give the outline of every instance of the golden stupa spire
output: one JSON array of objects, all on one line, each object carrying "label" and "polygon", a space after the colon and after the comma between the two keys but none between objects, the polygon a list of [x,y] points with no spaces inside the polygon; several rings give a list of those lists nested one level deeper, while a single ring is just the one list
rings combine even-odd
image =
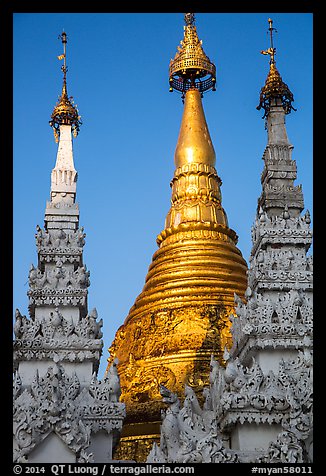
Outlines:
[{"label": "golden stupa spire", "polygon": [[[216,74],[216,70],[215,66],[204,52],[202,47],[202,43],[198,38],[195,23],[195,19],[194,14],[188,12],[185,16],[184,37],[174,59],[170,61],[169,74],[170,91],[176,90],[182,93],[183,103],[186,96],[186,102],[178,141],[175,153],[175,167],[181,167],[186,164],[203,163],[213,166],[215,165],[215,151],[209,133],[201,101],[202,93],[211,89],[215,91]],[[190,93],[185,96],[186,91]]]},{"label": "golden stupa spire", "polygon": [[193,14],[185,14],[186,23],[183,42],[170,66],[170,87],[182,93],[184,100],[184,111],[174,158],[176,167],[171,184],[172,191],[171,206],[166,218],[164,228],[157,238],[159,248],[153,255],[142,291],[136,299],[123,324],[118,330],[110,349],[109,365],[117,357],[122,393],[121,399],[126,403],[127,415],[115,459],[145,461],[154,440],[159,441],[161,400],[159,385],[163,385],[182,396],[185,384],[192,386],[200,399],[204,385],[208,385],[210,369],[211,354],[222,361],[224,348],[231,345],[230,314],[235,314],[234,293],[243,298],[247,285],[247,265],[236,245],[238,235],[228,226],[226,214],[221,205],[220,179],[215,168],[215,153],[205,118],[201,97],[204,92],[215,88],[215,67],[204,53],[196,32]]},{"label": "golden stupa spire", "polygon": [[79,129],[82,122],[78,112],[77,105],[74,104],[72,96],[69,99],[67,92],[67,81],[66,77],[68,69],[66,65],[66,53],[67,35],[64,31],[58,38],[61,39],[63,46],[63,53],[57,57],[59,60],[63,60],[63,64],[61,68],[63,75],[63,83],[61,95],[52,113],[49,123],[53,129],[56,142],[58,142],[60,131],[60,125],[70,125],[75,138],[78,135]]},{"label": "golden stupa spire", "polygon": [[273,43],[273,31],[278,31],[273,26],[273,22],[270,17],[268,20],[269,25],[270,43],[270,47],[266,50],[261,51],[262,54],[270,56],[270,69],[265,84],[262,88],[260,94],[260,101],[257,107],[259,111],[262,107],[264,110],[264,119],[268,114],[272,103],[278,103],[282,104],[286,114],[290,114],[291,110],[295,110],[292,105],[293,95],[288,86],[284,83],[280,74],[276,67],[276,63],[275,59],[276,49]]},{"label": "golden stupa spire", "polygon": [[194,14],[188,12],[185,16],[184,39],[181,43],[182,48],[179,47],[174,59],[170,61],[169,77],[170,89],[182,92],[184,103],[184,108],[182,120],[174,156],[176,170],[171,184],[172,188],[172,205],[165,222],[165,230],[156,238],[159,246],[166,237],[181,230],[214,230],[227,234],[236,244],[237,240],[236,233],[229,229],[226,215],[221,205],[221,194],[220,187],[222,183],[215,170],[216,155],[207,124],[201,98],[205,92],[211,89],[215,91],[216,75],[216,70],[215,66],[204,52],[196,31]]}]

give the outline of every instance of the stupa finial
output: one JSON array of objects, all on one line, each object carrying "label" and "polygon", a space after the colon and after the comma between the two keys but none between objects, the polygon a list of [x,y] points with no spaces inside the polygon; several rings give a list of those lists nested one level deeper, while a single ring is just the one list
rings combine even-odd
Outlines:
[{"label": "stupa finial", "polygon": [[173,60],[171,58],[169,69],[169,73],[170,93],[174,90],[181,92],[183,98],[186,91],[190,89],[197,89],[202,93],[211,89],[215,91],[216,75],[216,70],[215,66],[204,52],[202,46],[202,41],[198,39],[195,23],[195,15],[192,13],[186,13],[184,16],[185,23],[184,30],[184,38],[181,42],[177,52]]},{"label": "stupa finial", "polygon": [[270,48],[269,48],[266,50],[262,50],[261,53],[265,55],[270,55],[270,64],[275,63],[275,58],[276,48],[274,48],[273,43],[273,31],[277,32],[277,30],[271,25],[273,25],[273,21],[270,17],[268,20],[269,24],[269,30],[268,28],[270,35]]},{"label": "stupa finial", "polygon": [[184,16],[186,26],[187,25],[194,25],[195,21],[195,17],[194,13],[186,13]]},{"label": "stupa finial", "polygon": [[63,30],[63,33],[57,37],[62,40],[63,48],[63,54],[56,57],[60,60],[63,60],[63,64],[61,67],[63,74],[63,83],[61,95],[52,113],[49,123],[53,129],[55,138],[57,143],[60,133],[60,125],[71,125],[74,136],[75,138],[78,134],[81,123],[82,124],[77,107],[73,101],[73,97],[68,97],[67,90],[67,81],[66,77],[68,69],[66,63],[66,54],[67,35]]},{"label": "stupa finial", "polygon": [[278,31],[273,26],[273,22],[271,18],[268,19],[269,24],[270,46],[267,50],[262,50],[261,53],[270,56],[270,69],[264,86],[261,88],[259,105],[257,107],[258,111],[262,108],[265,110],[263,118],[267,116],[270,110],[271,104],[281,104],[286,114],[290,113],[292,109],[295,110],[292,105],[292,101],[294,100],[293,95],[288,86],[284,83],[280,74],[276,67],[276,63],[275,59],[276,49],[273,43],[273,32]]},{"label": "stupa finial", "polygon": [[61,39],[63,46],[63,54],[58,56],[58,59],[61,60],[63,59],[64,62],[62,66],[61,65],[61,70],[62,70],[64,74],[63,81],[65,85],[66,83],[66,75],[67,71],[66,60],[66,49],[67,39],[67,35],[63,30],[63,33],[57,37],[59,38],[57,39]]}]

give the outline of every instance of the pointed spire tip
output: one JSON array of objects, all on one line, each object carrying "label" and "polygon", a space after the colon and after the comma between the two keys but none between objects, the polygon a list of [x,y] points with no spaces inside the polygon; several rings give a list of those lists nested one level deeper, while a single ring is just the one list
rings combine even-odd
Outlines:
[{"label": "pointed spire tip", "polygon": [[270,35],[270,47],[266,50],[262,50],[260,54],[269,55],[270,57],[270,69],[265,84],[261,89],[260,96],[260,101],[257,110],[264,109],[263,119],[268,115],[271,106],[271,102],[274,102],[280,100],[286,114],[290,114],[291,110],[296,110],[292,105],[293,95],[288,86],[284,83],[276,65],[275,57],[276,49],[273,42],[273,31],[278,32],[273,26],[273,22],[271,18],[268,18],[269,26],[268,31]]},{"label": "pointed spire tip", "polygon": [[82,122],[77,107],[74,103],[72,97],[68,98],[66,74],[68,70],[66,63],[66,53],[67,35],[64,29],[62,34],[57,37],[61,39],[63,46],[63,54],[57,56],[58,59],[65,61],[61,67],[63,74],[63,83],[61,95],[52,113],[49,123],[53,129],[56,142],[58,142],[60,131],[60,125],[71,125],[74,137],[78,136],[79,129]]},{"label": "pointed spire tip", "polygon": [[195,15],[192,13],[186,13],[184,16],[185,21],[184,32],[184,37],[173,60],[170,61],[169,72],[169,76],[170,92],[176,90],[182,93],[182,99],[184,95],[189,89],[198,89],[202,94],[211,89],[215,92],[216,78],[216,68],[205,53],[202,47],[202,41],[199,40],[195,24]]}]

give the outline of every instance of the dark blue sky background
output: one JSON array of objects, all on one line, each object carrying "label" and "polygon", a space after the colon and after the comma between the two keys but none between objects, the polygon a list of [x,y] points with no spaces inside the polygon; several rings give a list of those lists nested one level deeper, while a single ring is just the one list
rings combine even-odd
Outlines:
[{"label": "dark blue sky background", "polygon": [[[178,92],[169,93],[168,74],[169,60],[173,58],[183,37],[184,13],[16,13],[14,17],[13,53],[14,57],[14,166],[14,308],[18,307],[23,314],[28,314],[28,273],[31,263],[38,264],[34,235],[38,224],[43,227],[45,206],[50,196],[50,175],[56,159],[57,146],[48,122],[62,88],[61,62],[56,57],[62,53],[62,43],[57,37],[65,29],[67,36],[68,94],[73,96],[83,120],[79,136],[74,141],[74,162],[78,173],[77,198],[80,208],[80,224],[87,234],[83,260],[91,274],[88,303],[90,308],[96,307],[104,323],[104,348],[99,377],[103,375],[108,355],[107,349],[142,288],[156,246],[156,236],[163,230],[165,217],[169,209],[171,194],[169,184],[174,172],[173,159],[184,105]],[[259,52],[269,47],[268,18],[272,18],[277,32],[274,38],[277,68],[294,95],[294,106],[298,110],[289,115],[286,122],[289,139],[294,146],[293,157],[297,162],[298,174],[296,184],[302,184],[306,207],[312,212],[312,83],[313,15],[309,13],[271,13],[196,13],[196,27],[205,52],[217,67],[217,90],[204,95],[203,103],[207,121],[216,154],[216,169],[222,180],[222,204],[228,216],[229,224],[239,235],[238,247],[248,262],[251,248],[251,230],[261,189],[260,176],[263,169],[262,157],[267,139],[262,112],[257,110],[260,89],[264,84],[269,68],[268,58]]]}]

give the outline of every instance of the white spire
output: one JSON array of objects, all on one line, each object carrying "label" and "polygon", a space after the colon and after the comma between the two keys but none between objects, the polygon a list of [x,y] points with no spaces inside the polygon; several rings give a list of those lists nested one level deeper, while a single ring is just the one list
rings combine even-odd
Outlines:
[{"label": "white spire", "polygon": [[51,175],[51,202],[55,203],[62,202],[69,204],[75,203],[76,192],[77,172],[74,167],[71,129],[71,125],[66,125],[62,124],[60,127],[60,136],[57,155],[56,163]]},{"label": "white spire", "polygon": [[266,119],[266,125],[268,136],[268,144],[286,145],[289,146],[290,144],[287,133],[285,123],[285,114],[284,108],[280,99],[275,99],[275,104],[271,104],[269,112]]}]

